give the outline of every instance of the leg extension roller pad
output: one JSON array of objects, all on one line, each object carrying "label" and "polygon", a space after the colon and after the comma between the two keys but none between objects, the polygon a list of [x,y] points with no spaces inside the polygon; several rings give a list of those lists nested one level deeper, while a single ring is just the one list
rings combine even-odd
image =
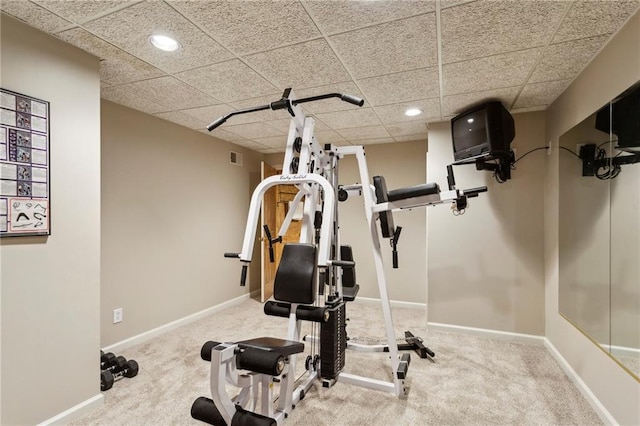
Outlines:
[{"label": "leg extension roller pad", "polygon": [[277,376],[281,374],[285,365],[284,357],[281,353],[248,348],[244,350],[236,356],[236,360],[237,368],[273,376]]},{"label": "leg extension roller pad", "polygon": [[227,426],[226,423],[212,400],[205,397],[200,397],[193,402],[191,409],[191,415],[194,419],[199,420],[212,425],[221,426]]},{"label": "leg extension roller pad", "polygon": [[220,342],[211,341],[207,341],[203,346],[201,350],[201,357],[203,360],[211,362],[211,353],[212,349],[220,344]]},{"label": "leg extension roller pad", "polygon": [[[204,397],[199,397],[193,404],[191,410],[191,414],[193,418],[215,426],[228,426],[222,417],[214,403],[211,399]],[[245,410],[236,405],[237,410],[232,419],[231,426],[276,426],[277,424],[275,420],[269,417],[264,416]]]}]

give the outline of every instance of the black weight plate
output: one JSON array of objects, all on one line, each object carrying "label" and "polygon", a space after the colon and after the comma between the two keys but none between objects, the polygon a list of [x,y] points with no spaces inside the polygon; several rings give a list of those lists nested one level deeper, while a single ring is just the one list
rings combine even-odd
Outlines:
[{"label": "black weight plate", "polygon": [[129,360],[126,367],[123,372],[124,376],[125,377],[130,378],[134,377],[138,374],[139,370],[139,368],[138,363],[134,360]]},{"label": "black weight plate", "polygon": [[101,374],[101,391],[105,391],[110,389],[112,387],[114,382],[114,378],[110,371],[102,371]]},{"label": "black weight plate", "polygon": [[102,362],[108,364],[106,365],[111,365],[111,364],[116,357],[113,353],[109,352],[100,357]]},{"label": "black weight plate", "polygon": [[122,370],[123,369],[124,369],[127,364],[127,362],[126,358],[122,356],[118,356],[111,362],[110,366],[113,367],[113,372],[117,372]]}]

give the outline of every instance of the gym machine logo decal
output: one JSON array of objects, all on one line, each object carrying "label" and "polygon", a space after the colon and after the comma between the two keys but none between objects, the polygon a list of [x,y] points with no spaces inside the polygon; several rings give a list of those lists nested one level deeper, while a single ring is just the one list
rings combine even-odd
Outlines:
[{"label": "gym machine logo decal", "polygon": [[307,175],[308,174],[295,174],[293,175],[281,175],[279,180],[284,181],[298,180],[302,179],[306,179]]}]

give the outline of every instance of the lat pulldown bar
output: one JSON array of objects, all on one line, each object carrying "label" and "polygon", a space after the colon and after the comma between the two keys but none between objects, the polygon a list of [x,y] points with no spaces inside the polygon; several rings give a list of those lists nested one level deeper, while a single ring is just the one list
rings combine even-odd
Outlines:
[{"label": "lat pulldown bar", "polygon": [[321,100],[336,97],[340,98],[341,100],[361,107],[364,103],[363,99],[347,94],[331,93],[294,100],[288,99],[292,88],[287,88],[284,92],[282,98],[267,105],[260,106],[237,110],[223,116],[217,119],[207,126],[207,130],[211,131],[223,124],[232,116],[255,112],[269,109],[274,110],[286,109],[292,117],[296,115],[291,107],[303,103]]}]

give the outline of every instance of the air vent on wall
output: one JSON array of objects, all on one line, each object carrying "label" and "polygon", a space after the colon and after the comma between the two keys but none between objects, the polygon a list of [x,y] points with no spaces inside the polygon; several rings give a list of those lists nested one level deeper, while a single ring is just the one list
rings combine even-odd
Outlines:
[{"label": "air vent on wall", "polygon": [[242,166],[242,160],[243,158],[241,153],[230,151],[229,155],[229,159],[230,163],[235,165]]}]

